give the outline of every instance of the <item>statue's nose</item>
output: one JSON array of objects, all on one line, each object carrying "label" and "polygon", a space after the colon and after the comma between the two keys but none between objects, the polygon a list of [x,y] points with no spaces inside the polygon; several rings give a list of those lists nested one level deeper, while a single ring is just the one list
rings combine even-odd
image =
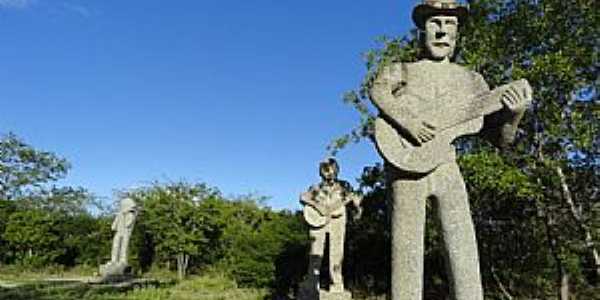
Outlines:
[{"label": "statue's nose", "polygon": [[444,31],[437,31],[435,35],[436,39],[440,39],[446,36],[448,34]]}]

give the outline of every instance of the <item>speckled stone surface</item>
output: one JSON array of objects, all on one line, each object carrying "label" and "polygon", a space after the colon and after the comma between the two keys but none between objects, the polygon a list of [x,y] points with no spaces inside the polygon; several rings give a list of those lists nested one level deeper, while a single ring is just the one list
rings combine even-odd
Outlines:
[{"label": "speckled stone surface", "polygon": [[[311,186],[306,192],[301,195],[301,202],[304,206],[304,213],[305,219],[309,225],[309,234],[311,243],[308,272],[300,287],[297,298],[301,300],[328,299],[351,299],[351,294],[345,290],[342,275],[342,267],[344,255],[344,246],[346,230],[347,216],[346,204],[353,203],[356,207],[360,207],[361,197],[352,191],[352,187],[349,183],[337,179],[339,168],[334,160],[331,159],[321,164],[320,169],[322,180],[319,184]],[[320,276],[320,271],[327,239],[329,240],[329,273],[331,280],[329,290],[324,290],[319,286]]]},{"label": "speckled stone surface", "polygon": [[[434,204],[442,228],[447,261],[447,270],[453,299],[464,300],[479,300],[483,298],[476,239],[466,189],[456,161],[455,149],[451,143],[459,136],[479,134],[497,145],[502,146],[512,141],[519,122],[532,96],[531,88],[525,79],[491,90],[481,75],[451,62],[458,33],[458,17],[446,11],[418,17],[424,20],[424,32],[423,47],[429,58],[413,63],[396,63],[381,68],[372,83],[369,93],[371,100],[381,113],[375,123],[375,140],[377,148],[386,163],[386,176],[393,200],[392,215],[392,273],[391,296],[392,300],[410,300],[421,299],[423,294],[423,262],[426,201],[430,200]],[[427,0],[432,7],[438,2],[455,3],[453,0]],[[435,11],[434,7],[420,11]]]},{"label": "speckled stone surface", "polygon": [[352,295],[350,292],[346,291],[337,292],[321,291],[320,294],[319,300],[348,300],[352,299]]},{"label": "speckled stone surface", "polygon": [[108,280],[110,278],[116,278],[127,274],[126,273],[129,268],[127,258],[129,243],[138,212],[137,204],[129,198],[124,198],[120,204],[120,209],[113,222],[112,229],[115,233],[113,240],[111,255],[111,261],[101,266],[99,272],[102,277]]}]

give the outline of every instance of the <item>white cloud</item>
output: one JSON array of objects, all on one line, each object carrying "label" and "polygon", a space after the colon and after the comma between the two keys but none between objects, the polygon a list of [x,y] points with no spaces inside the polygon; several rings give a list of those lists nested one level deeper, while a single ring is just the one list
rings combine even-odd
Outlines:
[{"label": "white cloud", "polygon": [[68,3],[64,2],[66,3],[63,3],[63,8],[64,10],[81,16],[82,17],[86,18],[91,16],[92,14],[91,10],[85,6],[78,4]]},{"label": "white cloud", "polygon": [[26,8],[30,6],[35,3],[36,0],[0,0],[0,9],[3,8],[15,8],[19,9]]},{"label": "white cloud", "polygon": [[31,9],[34,5],[41,11],[54,15],[64,15],[73,14],[85,18],[93,16],[95,12],[87,6],[77,2],[81,1],[52,1],[30,0],[0,0],[0,10],[5,9]]}]

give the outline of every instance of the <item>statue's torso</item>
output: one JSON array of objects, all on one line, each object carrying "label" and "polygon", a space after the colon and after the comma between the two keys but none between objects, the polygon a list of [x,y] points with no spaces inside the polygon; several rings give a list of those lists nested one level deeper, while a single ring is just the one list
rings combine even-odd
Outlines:
[{"label": "statue's torso", "polygon": [[331,209],[336,208],[332,213],[334,216],[337,215],[343,214],[345,211],[344,201],[346,200],[347,192],[346,188],[342,182],[337,181],[330,184],[324,183],[319,184],[315,191],[314,200],[318,203],[323,205]]},{"label": "statue's torso", "polygon": [[[425,120],[430,120],[435,124],[441,125],[450,118],[453,110],[465,105],[468,100],[488,90],[480,75],[454,63],[438,63],[425,60],[419,62],[406,64],[406,84],[403,94],[412,95],[416,97],[407,97],[406,106]],[[483,124],[483,117],[479,116],[470,121],[456,126],[446,133],[450,135],[464,135],[476,133],[480,130]]]},{"label": "statue's torso", "polygon": [[117,231],[117,234],[127,234],[131,233],[136,216],[134,212],[128,211],[124,211],[126,212],[121,212],[119,213],[114,221],[114,230]]},{"label": "statue's torso", "polygon": [[444,129],[453,117],[457,115],[456,111],[467,105],[468,100],[489,90],[480,75],[461,66],[453,63],[439,63],[426,60],[417,62],[405,64],[405,80],[406,84],[401,94],[407,96],[401,98],[403,105],[413,112],[425,121],[432,123],[437,126],[435,150],[449,162],[453,162],[455,158],[455,150],[451,143],[456,137],[478,133],[483,125],[483,116],[477,116],[466,122]]}]

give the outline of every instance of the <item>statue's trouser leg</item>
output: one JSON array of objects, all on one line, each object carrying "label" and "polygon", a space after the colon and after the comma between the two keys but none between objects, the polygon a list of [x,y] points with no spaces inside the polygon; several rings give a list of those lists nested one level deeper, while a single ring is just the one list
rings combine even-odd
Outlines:
[{"label": "statue's trouser leg", "polygon": [[408,179],[397,177],[391,169],[389,179],[391,183],[393,200],[392,211],[392,270],[391,295],[393,300],[416,300],[422,298],[423,280],[425,213],[428,182],[426,178],[416,179]]},{"label": "statue's trouser leg", "polygon": [[131,233],[129,232],[127,232],[122,235],[122,239],[120,252],[119,263],[126,264],[127,264],[128,250]]},{"label": "statue's trouser leg", "polygon": [[342,268],[344,252],[344,247],[346,224],[346,215],[344,214],[338,218],[334,218],[331,220],[329,257],[330,259],[329,270],[332,282],[330,291],[335,292],[340,292],[344,291]]},{"label": "statue's trouser leg", "polygon": [[121,247],[122,241],[122,235],[118,233],[116,233],[113,239],[112,249],[111,254],[111,262],[114,263],[118,263],[121,255],[120,254]]},{"label": "statue's trouser leg", "polygon": [[441,223],[447,255],[447,270],[450,282],[451,291],[455,300],[483,300],[483,294],[480,273],[477,245],[466,188],[458,167],[455,163],[441,165],[433,175],[433,184],[439,218]]},{"label": "statue's trouser leg", "polygon": [[327,228],[321,228],[317,229],[311,229],[309,232],[309,236],[311,241],[311,245],[309,258],[308,273],[308,279],[313,287],[317,290],[319,289],[319,278],[322,261],[324,253],[325,241],[327,232]]}]

